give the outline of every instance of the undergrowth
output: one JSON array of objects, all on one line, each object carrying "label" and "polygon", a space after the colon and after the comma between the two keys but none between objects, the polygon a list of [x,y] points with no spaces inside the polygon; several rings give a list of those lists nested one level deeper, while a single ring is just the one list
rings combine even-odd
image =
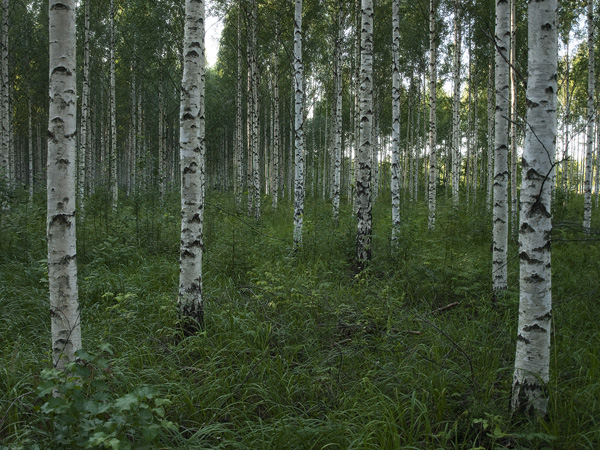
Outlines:
[{"label": "undergrowth", "polygon": [[18,202],[0,213],[0,448],[21,449],[73,448],[290,449],[588,449],[600,448],[600,353],[597,327],[600,257],[599,242],[572,240],[581,238],[572,220],[581,205],[573,198],[571,208],[556,210],[553,255],[553,346],[548,417],[541,421],[510,415],[509,405],[518,305],[518,267],[516,243],[509,250],[509,290],[494,304],[491,298],[491,219],[482,204],[456,209],[440,204],[436,232],[428,233],[425,205],[404,203],[401,234],[396,250],[391,248],[389,198],[380,198],[374,209],[373,261],[364,273],[353,272],[355,226],[350,206],[343,204],[338,227],[331,223],[331,203],[307,199],[303,244],[297,253],[292,251],[292,207],[284,203],[275,212],[266,206],[260,224],[236,211],[234,200],[228,195],[209,193],[206,207],[204,278],[206,328],[188,337],[177,328],[176,296],[178,279],[179,201],[172,195],[161,204],[151,192],[123,202],[114,216],[102,192],[89,199],[78,227],[79,283],[84,345],[80,362],[61,375],[51,369],[43,198],[30,205]]}]

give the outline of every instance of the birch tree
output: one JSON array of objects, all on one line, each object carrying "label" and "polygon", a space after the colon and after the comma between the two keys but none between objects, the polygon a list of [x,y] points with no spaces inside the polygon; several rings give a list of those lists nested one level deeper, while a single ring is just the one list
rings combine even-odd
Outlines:
[{"label": "birch tree", "polygon": [[334,106],[335,112],[333,124],[334,124],[334,144],[333,185],[332,205],[333,207],[333,222],[337,225],[339,221],[339,214],[341,175],[342,131],[342,51],[341,46],[343,34],[342,1],[339,1],[337,15],[337,32],[334,55]]},{"label": "birch tree", "polygon": [[587,133],[584,188],[584,213],[583,226],[586,232],[589,233],[591,224],[592,198],[592,162],[594,146],[594,118],[595,112],[594,103],[595,87],[594,28],[593,5],[593,0],[588,0],[587,5],[587,21],[588,43],[588,81],[587,104]]},{"label": "birch tree", "polygon": [[80,314],[78,301],[75,206],[76,198],[76,110],[77,106],[76,83],[76,33],[75,0],[49,0],[49,104],[47,180],[47,223],[48,267],[53,365],[62,370],[67,363],[73,360],[75,352],[81,348]]},{"label": "birch tree", "polygon": [[549,380],[550,343],[552,310],[551,305],[551,176],[553,170],[556,141],[557,73],[557,0],[529,1],[528,10],[528,43],[527,124],[522,164],[520,227],[520,299],[518,331],[511,403],[513,410],[521,409],[545,416],[548,401],[546,385]]},{"label": "birch tree", "polygon": [[493,192],[493,235],[492,278],[494,291],[505,290],[507,286],[508,201],[507,197],[508,191],[508,129],[509,97],[509,67],[510,29],[509,25],[510,19],[510,6],[508,0],[496,0],[495,61],[495,88],[496,98],[495,121],[495,136]]},{"label": "birch tree", "polygon": [[454,23],[454,43],[453,88],[453,112],[452,145],[452,164],[451,168],[452,176],[452,199],[454,207],[458,205],[459,197],[460,163],[460,90],[461,50],[461,39],[462,37],[460,19],[460,2],[455,0]]},{"label": "birch tree", "polygon": [[392,7],[392,54],[393,58],[392,73],[392,139],[391,174],[392,217],[392,242],[395,246],[397,243],[400,225],[400,181],[399,179],[400,171],[400,77],[399,58],[400,36],[399,28],[400,26],[400,0],[393,0]]},{"label": "birch tree", "polygon": [[515,65],[516,61],[516,0],[510,0],[510,33],[511,37],[510,44],[510,134],[510,163],[511,167],[510,172],[511,198],[511,239],[516,237],[517,232],[518,212],[517,189],[517,85]]},{"label": "birch tree", "polygon": [[304,95],[303,74],[302,45],[302,0],[295,0],[294,33],[294,125],[295,158],[294,185],[294,227],[293,236],[294,248],[298,249],[302,242],[302,235],[305,191],[304,188],[304,134],[303,100]]},{"label": "birch tree", "polygon": [[279,81],[279,25],[277,22],[276,27],[276,46],[274,58],[273,91],[273,107],[274,111],[273,126],[273,177],[272,200],[272,208],[276,209],[278,205],[278,200],[280,180],[279,178],[280,162],[280,150],[281,146],[280,141],[280,118],[279,114],[280,110]]},{"label": "birch tree", "polygon": [[357,198],[357,215],[358,219],[357,230],[357,260],[358,266],[361,270],[371,258],[372,223],[371,172],[371,161],[373,133],[373,41],[373,0],[361,0],[361,34],[360,87],[360,124],[358,158],[358,174],[356,182]]},{"label": "birch tree", "polygon": [[179,309],[180,318],[190,320],[193,327],[203,326],[202,270],[205,166],[204,117],[204,87],[203,83],[205,59],[204,34],[204,0],[185,0],[184,57],[180,113],[181,204],[182,211],[180,256]]},{"label": "birch tree", "polygon": [[114,212],[117,208],[118,198],[117,161],[117,140],[116,117],[116,93],[115,52],[115,36],[114,19],[115,15],[114,4],[114,0],[111,0],[110,5],[110,137],[110,173],[110,185],[112,201],[112,208]]},{"label": "birch tree", "polygon": [[430,151],[429,166],[429,200],[428,204],[429,210],[428,227],[431,232],[435,229],[436,206],[437,184],[437,155],[436,151],[437,139],[437,123],[436,118],[437,94],[436,90],[437,84],[436,54],[435,5],[435,0],[430,0],[429,17],[429,42],[430,46],[429,57],[429,144]]},{"label": "birch tree", "polygon": [[84,210],[84,199],[87,174],[89,169],[87,166],[89,155],[89,137],[88,133],[89,123],[89,78],[90,62],[89,58],[90,10],[90,0],[85,0],[84,9],[84,61],[82,77],[81,118],[80,133],[78,182],[78,209],[81,216]]},{"label": "birch tree", "polygon": [[8,8],[9,4],[8,0],[2,0],[2,36],[1,43],[2,47],[1,52],[1,99],[0,97],[2,115],[1,120],[1,157],[2,159],[0,168],[4,169],[6,181],[10,182],[10,152],[9,143],[10,129],[9,94],[8,61],[8,33],[9,29],[8,14]]}]

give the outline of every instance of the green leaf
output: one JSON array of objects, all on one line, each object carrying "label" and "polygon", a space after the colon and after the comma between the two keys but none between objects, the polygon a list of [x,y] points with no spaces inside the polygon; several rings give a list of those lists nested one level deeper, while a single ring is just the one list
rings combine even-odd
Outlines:
[{"label": "green leaf", "polygon": [[135,395],[131,394],[126,394],[125,396],[118,398],[115,402],[115,407],[119,410],[130,410],[133,406],[137,406],[139,404],[139,400],[138,399]]}]

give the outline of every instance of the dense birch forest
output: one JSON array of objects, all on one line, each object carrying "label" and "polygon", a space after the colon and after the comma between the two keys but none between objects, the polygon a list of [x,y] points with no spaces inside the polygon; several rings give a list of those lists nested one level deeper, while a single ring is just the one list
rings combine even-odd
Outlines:
[{"label": "dense birch forest", "polygon": [[[184,0],[0,0],[0,449],[217,449],[600,449],[600,355],[597,299],[600,288],[600,95],[598,86],[600,4],[593,0]],[[219,41],[215,61],[207,60],[207,44]]]}]

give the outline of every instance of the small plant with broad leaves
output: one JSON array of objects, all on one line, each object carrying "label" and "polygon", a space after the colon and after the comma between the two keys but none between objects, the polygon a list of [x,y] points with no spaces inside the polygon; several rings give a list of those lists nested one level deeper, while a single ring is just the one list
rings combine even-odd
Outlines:
[{"label": "small plant with broad leaves", "polygon": [[37,394],[43,403],[38,407],[45,419],[45,426],[53,443],[62,448],[107,448],[116,450],[154,448],[162,440],[168,439],[169,433],[177,430],[177,426],[165,418],[165,407],[170,404],[170,400],[160,397],[156,388],[149,386],[139,386],[132,391],[121,396],[115,396],[110,387],[110,381],[114,382],[109,359],[81,350],[77,352],[78,362],[70,363],[64,372],[53,369],[44,369],[41,374],[42,381],[37,388]]}]

